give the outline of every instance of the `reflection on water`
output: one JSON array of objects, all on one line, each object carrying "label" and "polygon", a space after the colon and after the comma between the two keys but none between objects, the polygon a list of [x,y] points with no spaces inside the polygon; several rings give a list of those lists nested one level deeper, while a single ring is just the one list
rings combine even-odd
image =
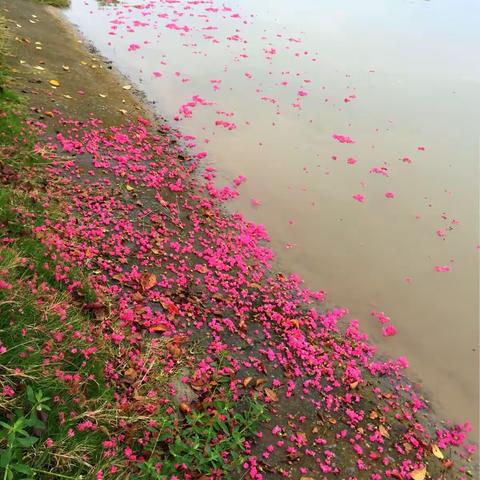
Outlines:
[{"label": "reflection on water", "polygon": [[[384,353],[409,358],[412,374],[421,379],[439,409],[454,420],[478,422],[478,134],[480,112],[478,47],[480,36],[476,23],[480,9],[477,1],[414,1],[262,0],[196,2],[159,0],[103,6],[92,0],[74,0],[67,15],[89,39],[145,92],[159,111],[192,138],[197,150],[209,152],[206,161],[216,166],[224,183],[241,174],[249,180],[239,188],[241,195],[231,206],[268,228],[282,267],[299,273],[310,287],[326,289],[330,303],[349,307]],[[398,331],[396,336],[386,337],[371,311],[385,311]]]}]

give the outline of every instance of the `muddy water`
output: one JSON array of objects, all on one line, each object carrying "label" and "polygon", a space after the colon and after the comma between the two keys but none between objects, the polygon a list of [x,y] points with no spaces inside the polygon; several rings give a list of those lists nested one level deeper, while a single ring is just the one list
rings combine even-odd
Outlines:
[{"label": "muddy water", "polygon": [[[473,0],[448,1],[262,0],[196,2],[157,0],[145,2],[100,5],[94,0],[74,0],[66,16],[154,102],[157,109],[184,133],[196,137],[196,151],[208,152],[205,161],[218,169],[221,183],[229,183],[240,174],[249,179],[239,187],[240,196],[230,207],[267,226],[281,266],[302,276],[309,287],[326,290],[330,303],[348,307],[384,354],[409,358],[411,375],[423,384],[440,413],[458,422],[469,420],[474,424],[473,439],[478,436],[478,284],[480,72],[480,31],[477,26],[480,4]],[[373,310],[386,312],[399,333],[384,338],[381,325],[369,314]],[[209,104],[190,106],[190,119],[178,110],[196,94]],[[332,134],[348,135],[355,143],[339,143]],[[436,272],[436,266],[449,267],[449,272]],[[365,196],[362,203],[352,198],[356,193]]]}]

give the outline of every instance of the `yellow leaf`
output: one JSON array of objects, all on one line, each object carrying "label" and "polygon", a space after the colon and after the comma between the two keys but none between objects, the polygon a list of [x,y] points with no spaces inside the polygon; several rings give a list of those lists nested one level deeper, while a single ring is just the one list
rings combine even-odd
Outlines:
[{"label": "yellow leaf", "polygon": [[131,187],[133,186],[127,184],[126,186],[126,190],[129,191],[134,191],[134,187]]},{"label": "yellow leaf", "polygon": [[389,439],[390,435],[386,428],[382,425],[379,426],[379,431],[382,436]]},{"label": "yellow leaf", "polygon": [[127,110],[123,109],[119,109],[119,112],[125,115],[128,113]]},{"label": "yellow leaf", "polygon": [[59,87],[60,85],[59,81],[55,80],[51,80],[49,81],[50,85],[51,85],[55,87]]},{"label": "yellow leaf", "polygon": [[244,387],[246,388],[251,382],[252,381],[252,377],[246,377],[245,379],[244,377],[243,383],[242,381]]},{"label": "yellow leaf", "polygon": [[410,472],[410,475],[413,480],[424,480],[426,476],[427,472],[427,470],[425,466],[421,468]]},{"label": "yellow leaf", "polygon": [[432,447],[432,452],[434,456],[440,459],[444,459],[444,455],[443,453],[440,449],[436,444],[433,444]]}]

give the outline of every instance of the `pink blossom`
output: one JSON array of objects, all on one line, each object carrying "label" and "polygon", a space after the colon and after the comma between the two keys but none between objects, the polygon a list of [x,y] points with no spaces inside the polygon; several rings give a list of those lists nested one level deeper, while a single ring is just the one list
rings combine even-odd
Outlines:
[{"label": "pink blossom", "polygon": [[397,331],[393,325],[390,324],[383,328],[382,333],[384,337],[392,336],[396,335]]},{"label": "pink blossom", "polygon": [[341,143],[345,143],[349,144],[354,143],[353,139],[348,136],[339,134],[333,134],[332,137],[333,138],[339,142]]}]

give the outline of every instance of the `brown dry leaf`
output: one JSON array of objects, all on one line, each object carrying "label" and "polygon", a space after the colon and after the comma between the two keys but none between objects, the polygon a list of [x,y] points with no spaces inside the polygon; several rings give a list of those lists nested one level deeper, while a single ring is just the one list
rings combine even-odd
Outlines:
[{"label": "brown dry leaf", "polygon": [[370,419],[374,419],[378,418],[378,413],[374,410],[372,410],[370,414]]},{"label": "brown dry leaf", "polygon": [[357,387],[359,383],[359,381],[354,381],[356,382],[352,382],[350,385],[350,388],[353,389],[357,388]]},{"label": "brown dry leaf", "polygon": [[294,319],[292,320],[291,321],[292,325],[298,329],[300,328],[300,325],[298,320]]},{"label": "brown dry leaf", "polygon": [[139,292],[135,292],[132,296],[132,299],[137,302],[140,302],[144,300],[144,299],[143,295]]},{"label": "brown dry leaf", "polygon": [[386,438],[390,438],[390,435],[386,428],[382,425],[379,426],[379,431],[382,436]]},{"label": "brown dry leaf", "polygon": [[267,387],[264,390],[264,391],[267,396],[271,401],[276,402],[278,401],[278,395],[271,389]]},{"label": "brown dry leaf", "polygon": [[443,462],[443,467],[447,469],[451,468],[453,465],[453,461],[450,459],[448,459]]},{"label": "brown dry leaf", "polygon": [[134,368],[130,367],[125,371],[124,375],[128,381],[132,382],[137,378],[138,374],[136,370]]},{"label": "brown dry leaf", "polygon": [[182,349],[176,345],[172,344],[169,344],[167,347],[168,351],[175,357],[177,358],[181,356],[182,354]]},{"label": "brown dry leaf", "polygon": [[261,378],[257,379],[256,382],[255,387],[257,388],[264,384],[266,381],[265,379]]},{"label": "brown dry leaf", "polygon": [[299,478],[301,479],[299,480],[314,480],[314,479],[313,477],[309,477],[303,476]]},{"label": "brown dry leaf", "polygon": [[140,284],[143,290],[147,291],[148,290],[149,290],[155,286],[157,282],[157,278],[155,274],[142,274],[140,278]]},{"label": "brown dry leaf", "polygon": [[410,472],[410,477],[414,480],[424,480],[426,476],[427,472],[427,470],[425,466],[421,468]]},{"label": "brown dry leaf", "polygon": [[208,272],[208,268],[204,265],[198,265],[196,268],[196,269],[199,273],[203,273],[204,274]]},{"label": "brown dry leaf", "polygon": [[206,382],[202,377],[191,382],[190,383],[191,388],[196,391],[198,391],[202,390],[205,386]]},{"label": "brown dry leaf", "polygon": [[245,379],[244,377],[243,383],[242,381],[244,387],[246,388],[251,382],[252,381],[252,377],[246,377]]},{"label": "brown dry leaf", "polygon": [[179,406],[180,411],[184,414],[187,415],[192,413],[192,411],[191,406],[184,402],[181,402]]},{"label": "brown dry leaf", "polygon": [[124,115],[127,115],[128,111],[124,109],[118,109],[118,111]]},{"label": "brown dry leaf", "polygon": [[438,446],[439,445],[433,444],[432,447],[432,451],[433,455],[439,459],[444,459],[444,455],[443,453]]},{"label": "brown dry leaf", "polygon": [[161,325],[157,325],[150,328],[151,331],[161,333],[167,331],[168,329],[166,325],[160,324]]},{"label": "brown dry leaf", "polygon": [[411,444],[407,442],[404,442],[403,444],[404,448],[407,453],[407,454],[411,452],[413,448]]},{"label": "brown dry leaf", "polygon": [[55,87],[59,87],[60,86],[60,82],[56,80],[51,80],[49,81],[50,85],[51,85]]}]

